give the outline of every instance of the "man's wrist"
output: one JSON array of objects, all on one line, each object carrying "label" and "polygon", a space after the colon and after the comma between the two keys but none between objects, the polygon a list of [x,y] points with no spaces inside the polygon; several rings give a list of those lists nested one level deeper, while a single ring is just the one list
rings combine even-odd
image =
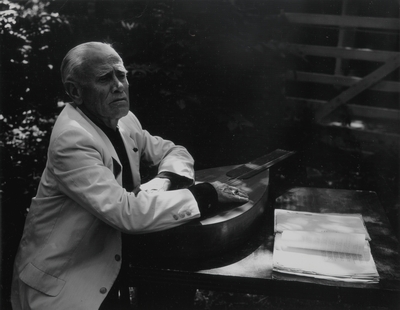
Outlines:
[{"label": "man's wrist", "polygon": [[182,176],[172,172],[166,171],[161,171],[156,177],[156,178],[167,179],[171,182],[169,187],[171,190],[178,189],[186,188],[193,184],[193,180],[189,178]]},{"label": "man's wrist", "polygon": [[194,197],[197,203],[202,216],[208,215],[213,210],[215,210],[218,204],[218,194],[214,187],[209,183],[199,183],[201,184],[194,185],[188,188],[190,190]]}]

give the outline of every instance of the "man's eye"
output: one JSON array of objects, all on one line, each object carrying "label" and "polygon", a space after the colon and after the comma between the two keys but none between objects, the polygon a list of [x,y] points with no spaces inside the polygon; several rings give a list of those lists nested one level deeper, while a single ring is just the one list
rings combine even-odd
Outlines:
[{"label": "man's eye", "polygon": [[98,78],[100,79],[97,79],[101,82],[104,82],[108,80],[109,80],[109,75],[105,75]]},{"label": "man's eye", "polygon": [[123,79],[126,78],[126,73],[123,72],[118,74],[117,75],[119,79]]}]

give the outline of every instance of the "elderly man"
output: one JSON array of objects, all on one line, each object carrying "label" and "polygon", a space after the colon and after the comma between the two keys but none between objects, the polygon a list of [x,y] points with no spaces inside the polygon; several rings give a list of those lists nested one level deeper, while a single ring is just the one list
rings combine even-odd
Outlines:
[{"label": "elderly man", "polygon": [[[79,45],[68,52],[61,65],[62,80],[66,91],[74,103],[66,105],[56,121],[50,140],[47,163],[40,182],[36,197],[32,200],[23,235],[15,262],[12,289],[13,309],[98,309],[112,288],[123,264],[121,233],[134,234],[159,231],[180,225],[207,213],[221,202],[247,202],[247,195],[225,184],[217,183],[205,183],[194,185],[193,159],[186,149],[171,142],[149,134],[130,111],[127,72],[121,58],[109,44],[90,42]],[[147,183],[141,184],[139,168],[142,161],[158,167],[158,175]]]}]

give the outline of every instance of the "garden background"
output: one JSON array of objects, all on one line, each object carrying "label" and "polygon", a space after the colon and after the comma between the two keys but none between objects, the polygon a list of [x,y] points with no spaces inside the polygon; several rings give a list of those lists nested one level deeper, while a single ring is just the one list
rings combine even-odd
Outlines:
[{"label": "garden background", "polygon": [[[302,10],[335,14],[340,8],[340,0],[315,1],[274,0],[164,1],[44,1],[40,0],[20,1],[0,0],[0,72],[1,228],[2,252],[1,267],[2,309],[6,309],[13,261],[30,201],[34,195],[45,163],[49,136],[56,117],[68,99],[62,87],[59,70],[62,59],[70,48],[85,41],[99,41],[111,43],[121,55],[127,68],[130,85],[131,108],[148,131],[187,147],[196,160],[196,169],[243,163],[261,156],[277,148],[296,150],[304,155],[308,186],[372,190],[377,191],[397,234],[399,213],[399,154],[378,151],[367,158],[359,152],[345,151],[320,142],[318,126],[312,122],[312,112],[306,109],[296,110],[285,100],[286,89],[285,70],[311,65],[300,55],[288,47],[287,41],[300,34],[280,15],[281,10]],[[204,308],[235,306],[250,309],[247,299],[232,300],[232,295],[217,295],[209,294],[198,295],[198,303]],[[378,1],[370,1],[369,11],[383,10]],[[258,298],[254,307],[266,306],[267,300]],[[396,1],[387,1],[394,6],[386,10],[396,9]]]}]

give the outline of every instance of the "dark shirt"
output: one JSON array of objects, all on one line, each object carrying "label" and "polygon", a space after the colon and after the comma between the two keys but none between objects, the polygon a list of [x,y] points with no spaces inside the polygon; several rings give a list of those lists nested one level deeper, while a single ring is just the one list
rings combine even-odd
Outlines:
[{"label": "dark shirt", "polygon": [[116,130],[112,130],[112,129],[106,126],[101,124],[97,124],[100,128],[107,136],[115,149],[121,163],[122,167],[122,185],[126,190],[130,192],[134,190],[133,178],[130,164],[125,146],[117,125]]}]

